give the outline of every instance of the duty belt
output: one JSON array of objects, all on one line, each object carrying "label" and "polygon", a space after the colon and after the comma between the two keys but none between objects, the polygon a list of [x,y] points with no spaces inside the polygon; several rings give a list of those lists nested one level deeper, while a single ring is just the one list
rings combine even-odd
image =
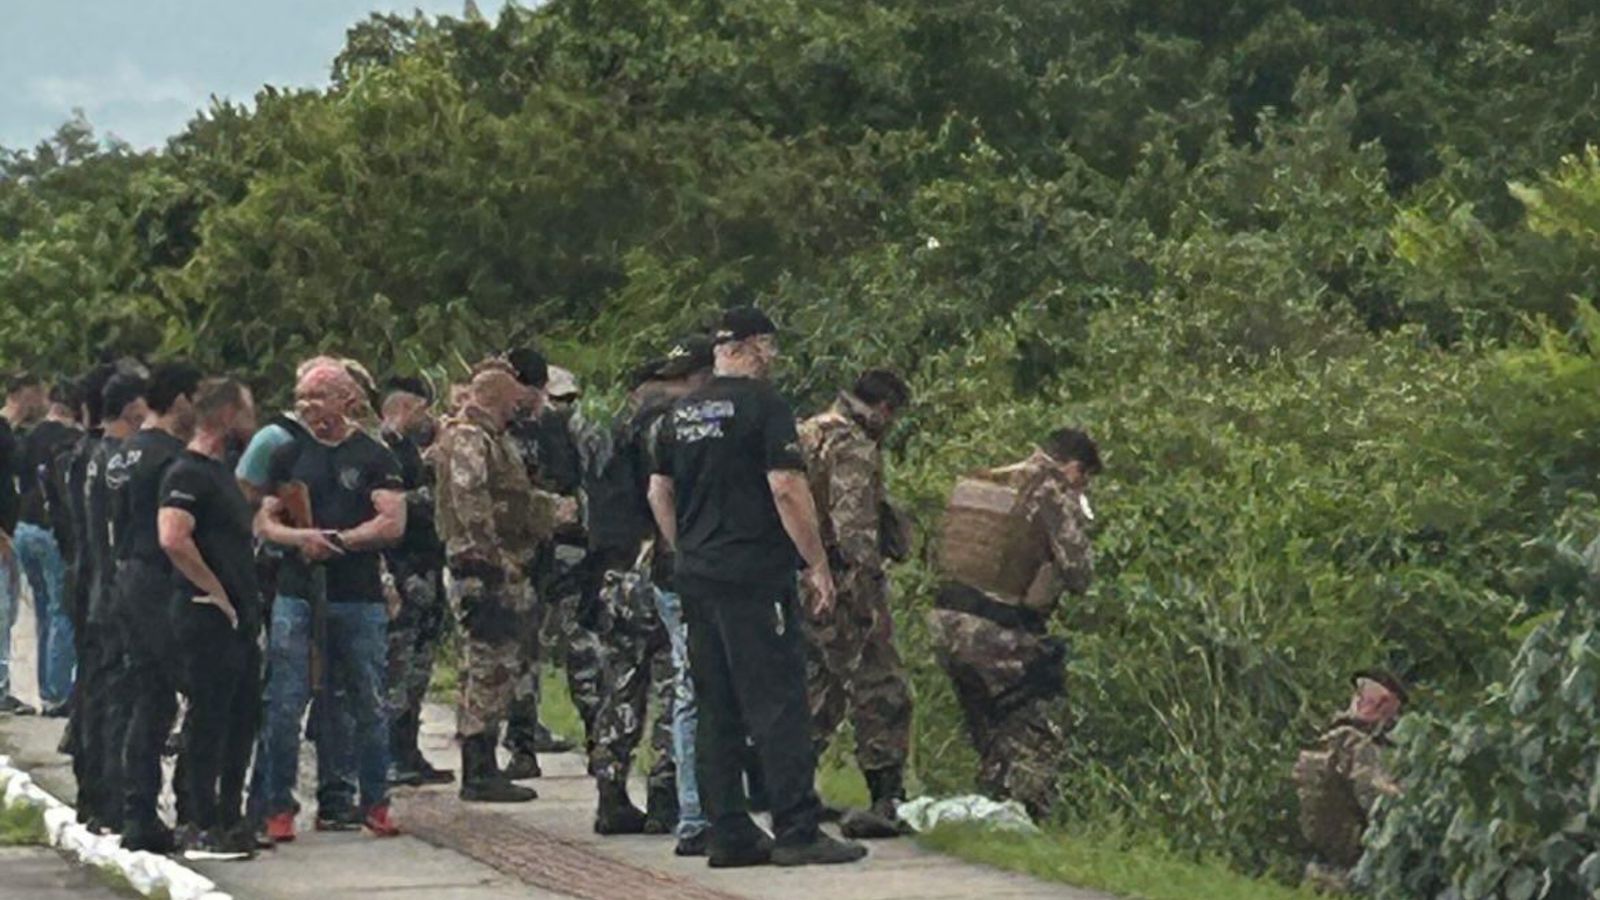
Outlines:
[{"label": "duty belt", "polygon": [[998,602],[976,588],[957,582],[945,582],[941,587],[934,601],[935,608],[977,616],[1000,626],[1024,631],[1037,635],[1044,635],[1047,631],[1045,618],[1033,610]]}]

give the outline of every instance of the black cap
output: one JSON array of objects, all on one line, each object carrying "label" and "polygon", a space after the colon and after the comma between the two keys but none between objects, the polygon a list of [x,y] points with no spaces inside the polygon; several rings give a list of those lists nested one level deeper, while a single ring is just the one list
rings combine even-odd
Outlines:
[{"label": "black cap", "polygon": [[1364,678],[1380,684],[1398,697],[1402,704],[1407,704],[1409,700],[1409,692],[1404,682],[1391,672],[1383,669],[1370,668],[1359,670],[1352,675],[1350,680],[1353,688],[1359,680]]},{"label": "black cap", "polygon": [[681,378],[711,369],[714,364],[714,345],[711,339],[705,335],[695,334],[676,342],[668,352],[665,359],[659,361],[654,371],[654,377],[668,379]]},{"label": "black cap", "polygon": [[716,344],[740,341],[753,337],[777,333],[777,327],[767,315],[757,308],[748,306],[729,309],[723,313],[714,337]]},{"label": "black cap", "polygon": [[549,381],[549,368],[545,357],[537,350],[525,347],[512,350],[506,354],[506,360],[511,366],[518,381],[527,387],[544,388]]},{"label": "black cap", "polygon": [[416,376],[392,376],[385,382],[384,389],[385,394],[400,392],[413,395],[421,398],[430,403],[434,400],[432,389],[424,379]]},{"label": "black cap", "polygon": [[644,384],[660,377],[658,372],[666,365],[667,360],[660,358],[652,358],[629,369],[626,377],[629,391],[636,389]]}]

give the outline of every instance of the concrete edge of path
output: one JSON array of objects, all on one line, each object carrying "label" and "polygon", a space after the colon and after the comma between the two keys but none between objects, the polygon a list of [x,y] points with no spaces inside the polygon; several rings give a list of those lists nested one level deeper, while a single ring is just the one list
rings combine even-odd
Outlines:
[{"label": "concrete edge of path", "polygon": [[97,835],[76,821],[76,811],[41,788],[28,773],[14,767],[10,756],[0,755],[0,782],[5,785],[3,801],[5,807],[24,804],[42,808],[50,846],[67,853],[86,864],[119,872],[141,894],[149,896],[163,891],[174,900],[232,900],[230,895],[218,891],[214,882],[170,858],[145,852],[122,850],[119,837]]}]

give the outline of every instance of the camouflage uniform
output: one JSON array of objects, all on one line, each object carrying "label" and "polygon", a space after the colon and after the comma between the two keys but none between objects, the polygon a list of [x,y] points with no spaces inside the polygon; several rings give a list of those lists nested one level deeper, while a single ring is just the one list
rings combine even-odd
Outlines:
[{"label": "camouflage uniform", "polygon": [[[519,681],[505,737],[508,748],[532,753],[539,728],[540,685],[538,664],[545,655],[546,634],[554,631],[551,656],[564,662],[570,696],[589,735],[599,705],[601,672],[599,641],[581,622],[579,613],[587,584],[581,551],[585,541],[581,526],[567,526],[557,533],[555,542],[526,562],[535,586],[543,599],[523,640],[529,665],[527,678]],[[537,419],[518,419],[508,430],[523,457],[530,481],[542,490],[565,497],[578,497],[581,480],[581,456],[572,433],[576,413],[548,407]]]},{"label": "camouflage uniform", "polygon": [[1381,795],[1397,793],[1397,788],[1383,765],[1382,752],[1387,743],[1366,724],[1342,717],[1321,737],[1317,745],[1301,752],[1292,771],[1299,801],[1299,818],[1302,835],[1317,857],[1306,866],[1306,882],[1323,889],[1341,892],[1349,889],[1349,873],[1363,854],[1361,839],[1369,820],[1369,815]]},{"label": "camouflage uniform", "polygon": [[387,434],[383,438],[399,460],[407,490],[407,528],[400,546],[385,554],[387,568],[400,598],[400,608],[389,625],[388,711],[396,750],[414,754],[421,707],[432,675],[434,661],[446,631],[445,602],[442,573],[445,556],[434,523],[435,498],[433,472],[421,456],[421,442],[410,436]]},{"label": "camouflage uniform", "polygon": [[850,712],[856,738],[858,763],[865,773],[904,766],[909,752],[912,704],[905,670],[894,644],[884,552],[884,515],[888,505],[879,443],[886,424],[865,404],[849,393],[842,394],[832,409],[801,424],[799,431],[837,590],[836,608],[826,620],[807,620],[807,673],[814,732],[820,752]]},{"label": "camouflage uniform", "polygon": [[973,742],[980,755],[979,786],[995,797],[1018,799],[1036,817],[1048,816],[1058,798],[1056,775],[1064,748],[1063,642],[1046,634],[1046,626],[1062,589],[1077,593],[1085,591],[1092,577],[1092,556],[1080,494],[1064,483],[1048,459],[1040,451],[1010,475],[1020,494],[1021,513],[1040,531],[1051,557],[1026,597],[1005,597],[953,582],[943,586],[929,619],[938,658],[953,682]]},{"label": "camouflage uniform", "polygon": [[462,415],[446,421],[437,445],[429,452],[438,470],[436,519],[451,577],[451,599],[462,634],[463,670],[457,732],[464,738],[495,734],[519,690],[526,690],[532,665],[525,657],[525,638],[536,610],[536,595],[521,567],[552,531],[553,509],[549,496],[534,490],[519,452],[489,415],[469,405]]},{"label": "camouflage uniform", "polygon": [[558,540],[540,582],[541,597],[547,597],[550,613],[542,623],[541,638],[551,659],[560,661],[565,673],[569,694],[583,725],[586,744],[590,741],[601,700],[603,675],[602,650],[600,639],[593,629],[592,615],[585,615],[586,607],[597,605],[595,581],[590,572],[592,562],[586,548]]},{"label": "camouflage uniform", "polygon": [[633,753],[641,739],[652,696],[658,711],[651,727],[651,744],[654,756],[648,779],[650,789],[676,792],[671,730],[675,677],[668,637],[657,610],[655,588],[644,566],[624,571],[607,571],[601,591],[601,608],[598,632],[603,643],[601,693],[588,764],[593,776],[615,782],[627,777]]},{"label": "camouflage uniform", "polygon": [[[656,590],[669,576],[670,556],[653,552],[641,540],[632,546],[595,550],[602,576],[596,614],[602,674],[600,701],[590,745],[589,773],[602,780],[618,783],[626,776],[633,753],[641,740],[652,696],[657,697],[657,712],[650,731],[654,758],[649,775],[649,791],[652,797],[676,797],[676,775],[671,744],[675,678],[670,641],[659,614]],[[654,450],[656,433],[670,406],[647,398],[622,429],[616,430],[610,450],[596,455],[602,458],[632,454],[635,460],[647,461]],[[636,484],[637,502],[643,504],[647,484]],[[646,533],[654,535],[653,521],[646,526]]]}]

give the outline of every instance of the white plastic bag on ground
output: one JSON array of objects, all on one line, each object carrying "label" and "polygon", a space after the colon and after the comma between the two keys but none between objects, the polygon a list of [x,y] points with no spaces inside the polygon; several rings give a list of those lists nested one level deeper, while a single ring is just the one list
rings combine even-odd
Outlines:
[{"label": "white plastic bag on ground", "polygon": [[979,795],[963,795],[947,798],[919,797],[898,805],[897,810],[900,819],[919,832],[928,831],[942,824],[969,823],[999,830],[1038,834],[1038,829],[1020,803],[1013,800],[1001,802]]}]

